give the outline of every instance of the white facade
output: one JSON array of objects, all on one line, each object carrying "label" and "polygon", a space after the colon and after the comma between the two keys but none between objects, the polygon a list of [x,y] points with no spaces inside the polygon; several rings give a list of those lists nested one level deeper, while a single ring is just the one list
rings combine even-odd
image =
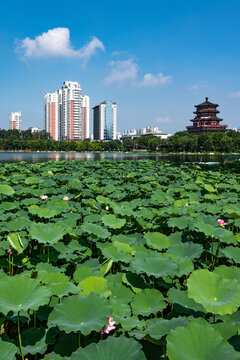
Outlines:
[{"label": "white facade", "polygon": [[95,106],[93,109],[93,124],[94,140],[116,140],[117,126],[117,107],[116,103],[111,102],[107,101],[105,101],[100,104]]},{"label": "white facade", "polygon": [[89,96],[85,96],[87,95],[83,96],[83,101],[82,105],[83,109],[83,139],[88,139],[90,136],[89,132],[90,116],[90,101]]},{"label": "white facade", "polygon": [[51,136],[53,140],[59,140],[60,138],[60,116],[61,108],[60,110],[61,98],[61,90],[59,90],[52,93],[47,93],[44,98],[45,110],[45,129]]},{"label": "white facade", "polygon": [[36,127],[31,127],[27,129],[29,130],[33,133],[41,132],[42,130],[40,128]]},{"label": "white facade", "polygon": [[21,113],[20,111],[18,112],[11,112],[9,116],[9,129],[12,130],[16,130],[14,129],[21,131]]},{"label": "white facade", "polygon": [[69,141],[74,140],[82,140],[89,137],[89,96],[82,96],[82,92],[79,82],[65,81],[61,89],[52,93],[47,93],[45,96],[45,129],[51,136],[55,140],[65,140]]}]

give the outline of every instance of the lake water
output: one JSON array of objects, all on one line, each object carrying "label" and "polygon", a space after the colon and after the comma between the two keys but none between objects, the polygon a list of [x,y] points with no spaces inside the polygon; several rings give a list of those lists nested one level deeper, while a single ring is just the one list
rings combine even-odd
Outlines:
[{"label": "lake water", "polygon": [[0,154],[0,163],[25,161],[32,163],[41,162],[45,162],[50,160],[57,161],[65,160],[69,161],[76,160],[88,161],[91,160],[95,161],[106,160],[113,160],[117,161],[128,160],[133,160],[148,159],[158,161],[191,162],[208,162],[212,163],[221,161],[225,156],[221,155],[186,155],[181,154],[177,155],[161,154],[153,154],[131,153],[113,153],[107,152],[103,153],[85,152],[81,153],[77,152],[33,152],[29,153],[13,152],[5,152]]}]

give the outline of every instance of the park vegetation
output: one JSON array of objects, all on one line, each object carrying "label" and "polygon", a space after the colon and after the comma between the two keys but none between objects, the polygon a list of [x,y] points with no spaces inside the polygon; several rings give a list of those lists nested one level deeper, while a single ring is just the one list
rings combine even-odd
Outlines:
[{"label": "park vegetation", "polygon": [[187,131],[178,132],[166,140],[153,136],[148,137],[144,136],[131,139],[131,138],[126,139],[122,142],[118,140],[106,141],[91,141],[87,139],[83,141],[55,141],[51,139],[49,135],[44,131],[33,133],[29,130],[20,132],[16,130],[0,130],[0,149],[7,151],[9,150],[38,151],[76,151],[83,152],[88,151],[92,152],[97,151],[144,151],[153,152],[157,151],[166,153],[173,152],[173,153],[186,152],[190,153],[205,152],[225,153],[230,152],[239,152],[240,146],[240,132],[231,130],[226,133],[198,134],[200,135],[187,134]]}]

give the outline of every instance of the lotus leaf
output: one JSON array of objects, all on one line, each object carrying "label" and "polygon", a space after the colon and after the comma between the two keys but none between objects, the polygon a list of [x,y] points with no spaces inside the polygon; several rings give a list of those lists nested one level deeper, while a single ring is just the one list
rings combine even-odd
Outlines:
[{"label": "lotus leaf", "polygon": [[38,353],[42,354],[47,350],[46,337],[46,332],[44,328],[37,328],[39,329],[33,328],[28,328],[28,329],[21,333],[22,338],[23,352],[24,355],[29,354],[34,355]]},{"label": "lotus leaf", "polygon": [[133,314],[136,315],[148,316],[151,314],[155,314],[161,311],[165,308],[167,304],[164,302],[164,298],[160,291],[159,291],[155,289],[146,289],[141,292],[135,295],[131,303],[132,311],[133,309]]},{"label": "lotus leaf", "polygon": [[151,258],[137,259],[133,259],[131,262],[131,268],[138,274],[145,273],[148,275],[152,275],[156,277],[168,277],[166,276],[174,277],[178,271],[178,267],[176,263],[169,258],[162,258],[158,257],[160,258]]},{"label": "lotus leaf", "polygon": [[160,250],[167,249],[170,245],[170,241],[167,236],[159,232],[149,232],[145,234],[144,237],[146,239],[146,243],[150,248]]},{"label": "lotus leaf", "polygon": [[96,294],[91,293],[86,296],[74,295],[69,297],[65,297],[60,304],[55,305],[53,310],[49,317],[48,321],[49,325],[54,326],[58,326],[60,330],[63,330],[67,333],[80,331],[83,335],[87,335],[94,331],[100,332],[100,331],[106,322],[106,318],[111,315],[111,307],[109,301]]},{"label": "lotus leaf", "polygon": [[39,243],[43,243],[54,244],[58,241],[63,238],[63,237],[66,233],[66,229],[63,225],[59,225],[54,223],[49,223],[45,224],[41,223],[38,223],[31,227],[29,231],[29,235],[34,239],[36,239]]},{"label": "lotus leaf", "polygon": [[138,342],[133,339],[129,339],[123,336],[116,338],[110,337],[106,340],[101,340],[100,342],[91,344],[84,348],[85,349],[80,348],[71,356],[71,360],[91,360],[95,359],[100,360],[121,360],[124,358],[128,360],[146,360],[146,358],[142,350],[141,351],[141,346]]},{"label": "lotus leaf", "polygon": [[95,224],[85,223],[82,226],[82,230],[87,233],[92,234],[100,238],[104,239],[110,237],[110,234],[107,229],[106,229],[101,226]]},{"label": "lotus leaf", "polygon": [[239,355],[228,342],[224,340],[216,330],[203,319],[197,319],[189,322],[185,327],[177,328],[171,331],[167,338],[167,354],[170,360],[191,360],[195,359],[202,360],[224,360],[228,359],[235,360],[239,359]]},{"label": "lotus leaf", "polygon": [[180,243],[172,246],[167,250],[167,254],[172,255],[174,260],[180,259],[184,260],[186,259],[193,260],[201,255],[203,249],[202,245],[189,242],[184,242],[186,243]]},{"label": "lotus leaf", "polygon": [[20,274],[12,277],[2,277],[0,284],[0,294],[1,292],[0,301],[0,312],[6,315],[9,311],[13,311],[14,314],[18,314],[22,310],[26,311],[29,309],[33,310],[37,310],[40,306],[48,303],[50,299],[50,291],[47,289],[39,285],[36,280],[30,279],[28,276]]},{"label": "lotus leaf", "polygon": [[15,193],[15,190],[10,186],[6,184],[0,184],[0,194],[11,196],[12,195]]},{"label": "lotus leaf", "polygon": [[228,266],[223,265],[219,266],[214,269],[214,273],[216,273],[222,277],[222,278],[229,279],[235,279],[239,281],[240,281],[240,268],[232,266]]},{"label": "lotus leaf", "polygon": [[15,360],[16,358],[15,356],[18,350],[18,348],[14,344],[10,342],[4,341],[0,338],[0,350],[1,358],[5,360]]},{"label": "lotus leaf", "polygon": [[187,282],[188,290],[188,296],[193,299],[204,307],[206,311],[215,314],[223,315],[227,314],[231,314],[236,311],[239,306],[240,288],[240,284],[235,280],[226,279],[221,277],[216,273],[210,272],[205,269],[201,270],[197,270],[191,274]]},{"label": "lotus leaf", "polygon": [[126,221],[125,219],[121,219],[116,217],[115,215],[111,214],[107,215],[104,215],[102,218],[102,222],[107,226],[114,229],[119,229],[123,227],[125,225]]},{"label": "lotus leaf", "polygon": [[239,264],[240,262],[240,248],[231,246],[229,246],[223,249],[222,250],[222,254],[226,256],[228,258],[232,260],[236,263]]},{"label": "lotus leaf", "polygon": [[41,207],[36,206],[38,205],[31,205],[29,208],[29,212],[33,215],[35,215],[41,218],[43,218],[48,219],[56,216],[57,214],[58,216],[58,211],[52,209]]},{"label": "lotus leaf", "polygon": [[23,244],[20,236],[19,235],[19,234],[12,233],[7,236],[7,240],[9,241],[10,246],[14,249],[19,253],[22,253],[24,249],[24,245]]},{"label": "lotus leaf", "polygon": [[109,297],[107,296],[111,295],[111,291],[108,288],[107,281],[105,278],[101,277],[93,276],[89,276],[91,277],[87,277],[77,285],[81,288],[80,296],[81,295],[87,295],[92,292],[93,293],[98,294],[104,297]]},{"label": "lotus leaf", "polygon": [[187,291],[182,291],[178,289],[174,288],[172,288],[168,291],[167,296],[168,294],[168,301],[173,304],[178,304],[185,309],[180,309],[182,310],[186,310],[182,312],[188,313],[192,313],[192,310],[196,312],[201,312],[205,313],[205,310],[202,305],[201,305],[197,303],[192,299],[188,297]]}]

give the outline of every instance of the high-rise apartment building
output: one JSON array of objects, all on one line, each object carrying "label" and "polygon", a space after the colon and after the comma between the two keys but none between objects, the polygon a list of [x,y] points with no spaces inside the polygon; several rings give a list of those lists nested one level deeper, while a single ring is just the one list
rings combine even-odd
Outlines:
[{"label": "high-rise apartment building", "polygon": [[95,106],[93,109],[93,124],[94,128],[93,130],[94,140],[114,140],[116,139],[117,117],[117,104],[109,101],[105,101],[100,104]]},{"label": "high-rise apartment building", "polygon": [[89,137],[89,96],[82,96],[82,91],[79,83],[70,81],[65,81],[61,89],[53,93],[45,95],[45,126],[46,132],[50,133],[51,137],[56,140],[83,140]]},{"label": "high-rise apartment building", "polygon": [[89,126],[90,120],[89,122],[90,110],[90,103],[89,96],[83,96],[83,138],[86,139],[90,137],[89,130]]},{"label": "high-rise apartment building", "polygon": [[21,112],[11,112],[9,116],[9,129],[12,130],[16,130],[14,129],[21,131]]},{"label": "high-rise apartment building", "polygon": [[53,140],[59,140],[60,138],[60,119],[61,107],[60,109],[62,92],[63,91],[59,90],[52,93],[47,93],[44,98],[45,110],[45,131],[50,134]]}]

